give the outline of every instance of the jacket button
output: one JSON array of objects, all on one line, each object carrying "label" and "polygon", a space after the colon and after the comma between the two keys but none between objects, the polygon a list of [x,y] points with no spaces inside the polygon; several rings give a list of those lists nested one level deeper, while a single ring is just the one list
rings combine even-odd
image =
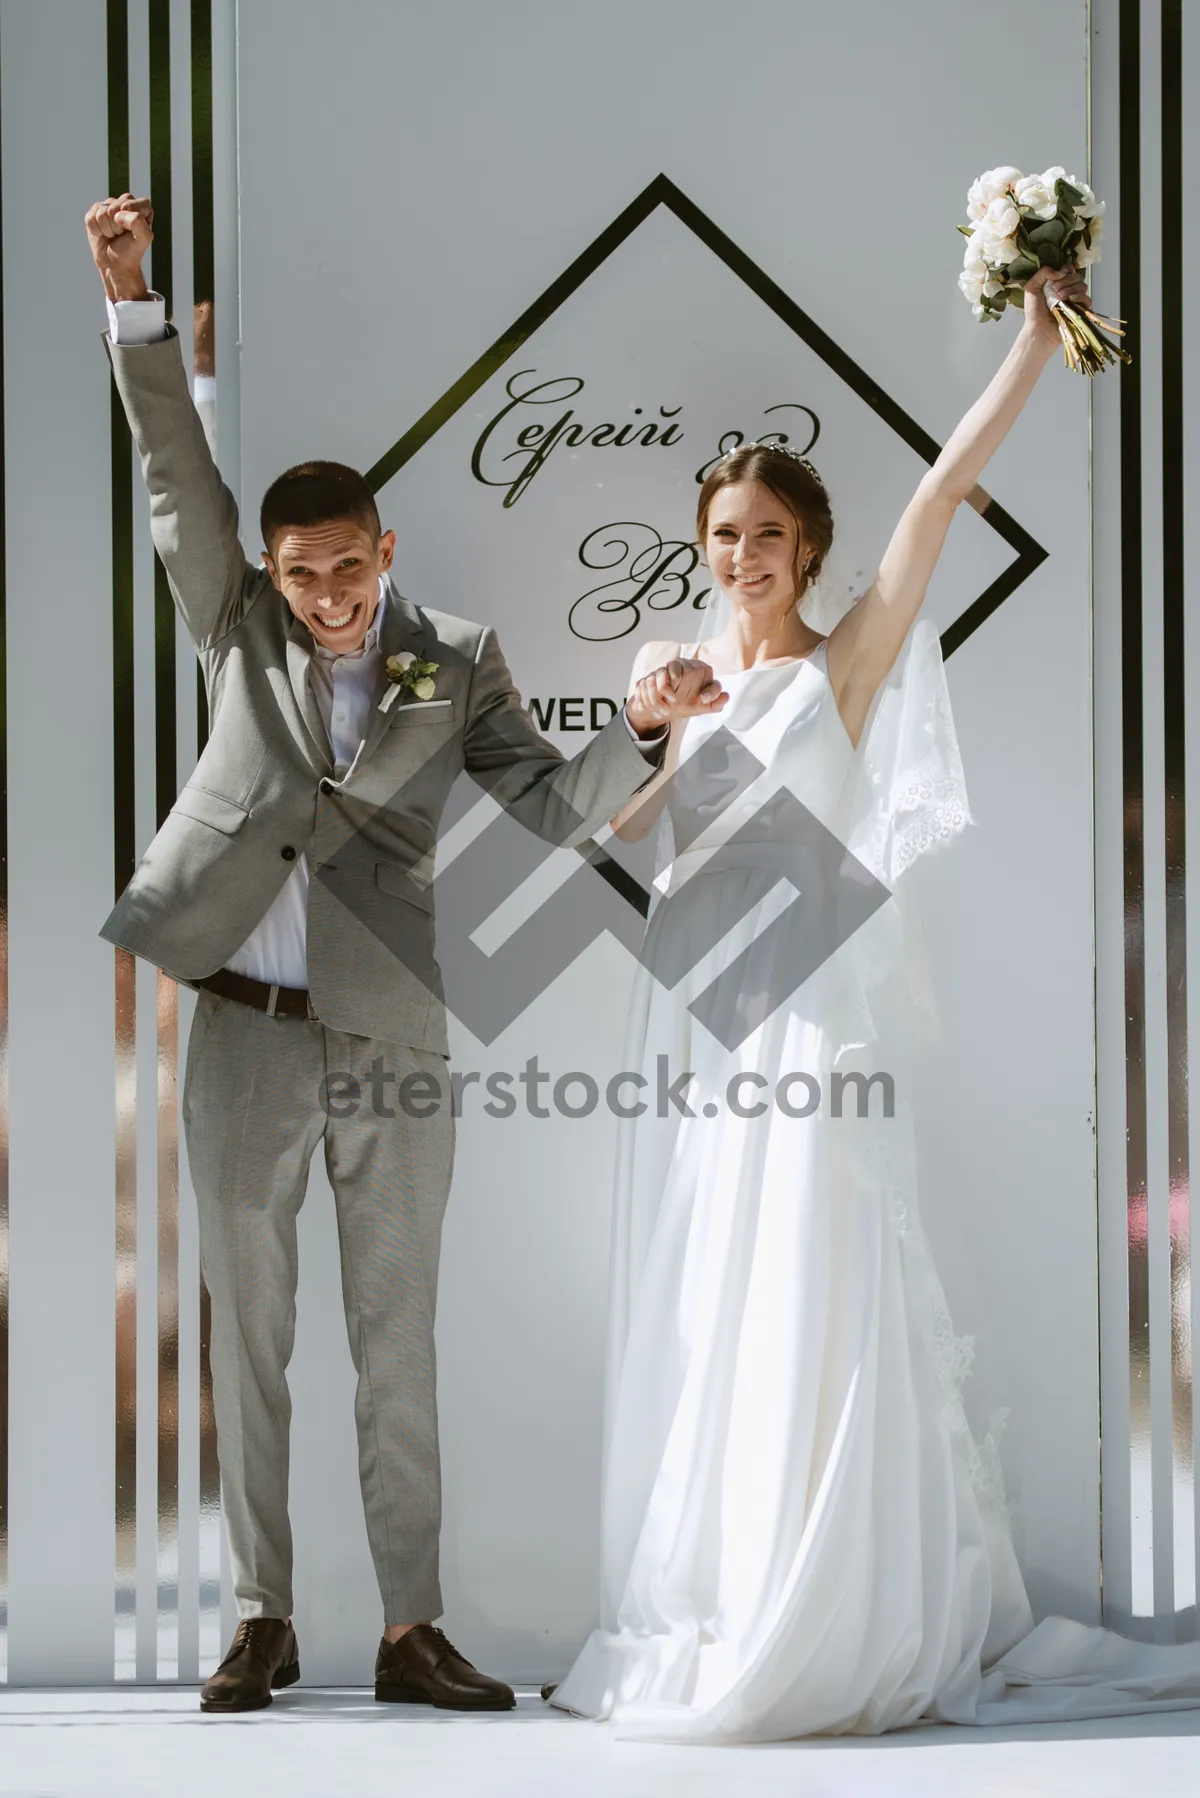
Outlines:
[{"label": "jacket button", "polygon": [[319,791],[323,794],[328,795],[334,791],[333,783],[328,778],[323,778],[319,784]]},{"label": "jacket button", "polygon": [[292,861],[296,858],[297,850],[291,845],[284,845],[281,850],[281,856],[286,861]]}]

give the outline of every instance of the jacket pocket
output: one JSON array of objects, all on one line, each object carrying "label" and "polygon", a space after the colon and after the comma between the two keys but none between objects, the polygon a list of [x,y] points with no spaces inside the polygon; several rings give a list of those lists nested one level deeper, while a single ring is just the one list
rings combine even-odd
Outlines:
[{"label": "jacket pocket", "polygon": [[248,808],[238,802],[204,788],[187,784],[172,808],[173,813],[200,822],[226,834],[233,834],[243,825],[249,813]]},{"label": "jacket pocket", "polygon": [[414,725],[453,724],[457,716],[457,708],[453,699],[414,701],[399,700],[391,709],[392,725],[406,728]]},{"label": "jacket pocket", "polygon": [[432,893],[428,885],[420,882],[406,866],[378,861],[375,865],[375,877],[377,886],[384,892],[407,902],[432,915],[434,908]]}]

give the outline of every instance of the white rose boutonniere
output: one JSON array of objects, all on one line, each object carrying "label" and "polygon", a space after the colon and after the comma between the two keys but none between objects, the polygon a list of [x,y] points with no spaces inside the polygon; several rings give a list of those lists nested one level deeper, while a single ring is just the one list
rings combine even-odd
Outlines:
[{"label": "white rose boutonniere", "polygon": [[404,651],[387,658],[386,669],[388,680],[401,689],[411,691],[417,700],[428,700],[434,697],[435,683],[432,677],[441,665],[436,662],[420,660],[413,651]]}]

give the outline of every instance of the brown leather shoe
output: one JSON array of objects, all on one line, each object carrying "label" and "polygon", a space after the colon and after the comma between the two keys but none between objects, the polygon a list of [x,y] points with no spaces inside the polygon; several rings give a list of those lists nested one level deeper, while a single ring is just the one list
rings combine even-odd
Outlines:
[{"label": "brown leather shoe", "polygon": [[513,1709],[516,1699],[511,1687],[480,1673],[453,1647],[440,1629],[426,1623],[412,1627],[397,1643],[382,1639],[376,1663],[375,1698],[379,1702],[425,1704],[442,1709],[468,1711]]},{"label": "brown leather shoe", "polygon": [[272,1691],[292,1685],[300,1678],[297,1640],[291,1624],[276,1619],[253,1618],[240,1621],[228,1654],[202,1688],[200,1708],[204,1712],[233,1713],[265,1708],[272,1703]]}]

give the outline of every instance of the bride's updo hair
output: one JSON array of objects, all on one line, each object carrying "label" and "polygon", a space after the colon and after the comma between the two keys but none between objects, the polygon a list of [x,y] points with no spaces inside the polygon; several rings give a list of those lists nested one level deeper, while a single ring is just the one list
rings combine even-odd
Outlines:
[{"label": "bride's updo hair", "polygon": [[[793,450],[774,444],[746,443],[721,458],[703,482],[698,500],[697,531],[701,547],[705,541],[712,502],[722,487],[755,480],[772,492],[788,509],[799,526],[796,561],[796,588],[798,605],[809,587],[818,578],[833,541],[834,525],[829,500],[822,480],[812,464]],[[803,566],[804,552],[812,551],[807,571]]]}]

